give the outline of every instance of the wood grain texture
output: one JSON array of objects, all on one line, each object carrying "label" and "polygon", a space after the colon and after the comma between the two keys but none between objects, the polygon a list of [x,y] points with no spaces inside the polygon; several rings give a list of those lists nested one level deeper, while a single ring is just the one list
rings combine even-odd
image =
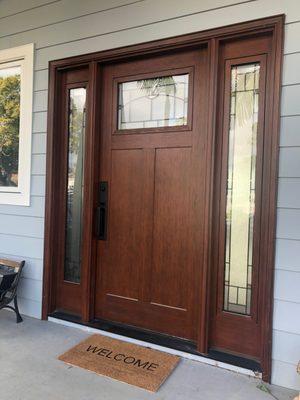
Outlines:
[{"label": "wood grain texture", "polygon": [[[201,154],[204,138],[201,134],[201,128],[205,118],[205,108],[200,100],[205,98],[202,69],[206,59],[206,47],[198,50],[181,52],[106,66],[103,73],[104,90],[102,94],[103,98],[101,153],[100,180],[108,181],[110,189],[109,202],[108,242],[99,244],[98,263],[98,276],[96,284],[96,317],[129,324],[156,331],[194,340],[197,340],[196,325],[198,311],[199,285],[196,270],[200,260],[194,253],[194,241],[198,240],[196,233],[200,230],[203,202],[197,202],[197,196],[203,185],[203,176],[199,176],[199,164],[197,160],[202,160]],[[189,72],[188,121],[187,126],[162,128],[139,129],[118,132],[116,124],[117,108],[117,82],[157,76],[180,74]],[[198,176],[200,180],[197,190],[195,184]],[[197,216],[192,218],[192,211]]]},{"label": "wood grain texture", "polygon": [[107,270],[108,276],[104,276],[106,289],[111,296],[120,296],[136,300],[140,299],[139,292],[139,283],[142,277],[140,275],[142,267],[143,257],[143,238],[144,234],[142,224],[144,219],[143,200],[143,181],[144,177],[143,164],[143,151],[140,149],[133,149],[129,150],[116,150],[112,151],[112,172],[109,189],[110,191],[109,201],[110,205],[109,214],[109,244],[111,251],[108,261]]},{"label": "wood grain texture", "polygon": [[190,179],[193,172],[191,166],[191,148],[172,148],[170,149],[156,149],[154,206],[153,215],[154,220],[153,237],[153,264],[149,284],[151,288],[151,302],[162,305],[187,310],[190,306],[189,297],[190,281],[193,277],[194,273],[192,266],[192,248],[191,201],[191,190]]},{"label": "wood grain texture", "polygon": [[[191,287],[200,310],[194,309],[187,320],[179,307],[173,309],[168,305],[168,319],[163,320],[161,306],[151,301],[151,286],[140,283],[138,293],[144,307],[140,307],[140,301],[130,301],[112,296],[108,300],[108,308],[103,308],[102,300],[93,304],[95,292],[99,293],[99,283],[103,277],[95,263],[94,238],[86,247],[84,266],[86,270],[82,308],[84,321],[110,309],[109,319],[144,327],[151,321],[153,330],[195,339],[201,352],[206,352],[208,348],[210,302],[209,289],[215,287],[211,263],[213,252],[210,232],[215,220],[211,218],[215,205],[212,201],[212,194],[216,193],[212,184],[216,159],[221,155],[214,152],[215,118],[218,114],[213,96],[217,96],[216,85],[219,81],[217,68],[212,68],[218,61],[219,43],[231,43],[237,57],[252,56],[251,50],[240,45],[242,37],[247,37],[258,54],[263,54],[263,36],[269,33],[271,47],[268,86],[270,90],[267,123],[269,132],[274,132],[268,138],[266,158],[268,162],[265,166],[267,184],[262,195],[264,203],[269,204],[269,213],[265,213],[263,235],[266,252],[263,262],[263,281],[267,283],[262,298],[263,322],[261,326],[261,348],[260,359],[264,369],[264,378],[270,380],[271,344],[271,323],[275,219],[277,149],[279,96],[282,42],[282,15],[192,34],[111,50],[51,62],[51,73],[49,97],[50,110],[49,121],[48,169],[52,170],[47,185],[47,222],[45,246],[46,260],[44,294],[44,317],[55,308],[55,294],[51,280],[55,271],[57,238],[55,234],[54,224],[59,220],[54,212],[56,202],[59,198],[55,184],[58,157],[54,152],[61,146],[59,136],[55,131],[58,121],[56,112],[59,108],[60,100],[55,95],[63,71],[95,65],[92,79],[98,82],[94,89],[94,105],[90,110],[91,127],[94,131],[89,149],[96,149],[98,131],[112,130],[112,106],[116,99],[111,96],[106,103],[99,98],[100,88],[107,94],[110,90],[112,76],[107,71],[106,63],[115,63],[115,77],[120,77],[126,63],[131,76],[138,76],[143,65],[144,73],[152,73],[156,63],[147,65],[146,57],[163,60],[164,54],[175,55],[173,69],[187,67],[187,63],[181,64],[184,57],[178,57],[178,52],[184,54],[205,48],[206,56],[198,57],[195,66],[194,83],[198,89],[194,90],[193,109],[199,108],[202,112],[193,114],[188,130],[136,134],[120,136],[103,134],[101,138],[100,149],[109,149],[106,157],[97,158],[97,151],[91,152],[93,159],[89,167],[101,172],[97,179],[109,179],[111,175],[111,156],[114,151],[129,151],[141,149],[143,156],[143,201],[146,211],[141,222],[144,234],[141,242],[143,251],[142,272],[145,277],[152,269],[151,226],[154,227],[153,211],[155,203],[149,193],[155,193],[155,153],[172,149],[191,149],[191,162],[194,178],[192,185],[193,239],[193,265],[197,265],[193,281],[201,283],[200,287]],[[37,112],[35,116],[35,130],[44,129],[45,112]],[[89,199],[95,199],[97,180],[93,174],[89,172],[90,186]],[[103,255],[109,252],[108,243],[98,243],[97,253],[100,260],[104,261]],[[161,291],[154,294],[162,302],[168,302]],[[91,233],[91,213],[90,209],[87,228]],[[177,298],[173,298],[172,303],[185,304],[179,298],[182,294]],[[106,124],[98,115],[105,115]],[[127,312],[124,317],[124,300]],[[167,57],[162,63],[165,69]],[[122,70],[117,70],[118,64]]]}]

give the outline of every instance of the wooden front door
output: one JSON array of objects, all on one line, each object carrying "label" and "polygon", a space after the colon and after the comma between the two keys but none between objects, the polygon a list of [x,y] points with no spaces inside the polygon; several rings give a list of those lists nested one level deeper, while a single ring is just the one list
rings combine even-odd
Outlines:
[{"label": "wooden front door", "polygon": [[[49,315],[131,335],[138,335],[137,329],[124,329],[127,325],[149,331],[139,336],[187,351],[203,353],[219,361],[226,361],[255,370],[263,369],[263,379],[270,379],[274,253],[279,103],[283,17],[277,16],[233,26],[50,62],[49,115],[47,154],[47,190],[43,318]],[[189,340],[166,340],[153,332]]]},{"label": "wooden front door", "polygon": [[197,324],[200,302],[201,250],[204,207],[204,192],[206,104],[207,98],[207,59],[206,48],[168,54],[137,59],[132,61],[105,65],[101,71],[101,106],[98,114],[102,116],[100,131],[100,160],[99,181],[103,183],[99,189],[99,237],[97,255],[95,317],[197,341]]}]

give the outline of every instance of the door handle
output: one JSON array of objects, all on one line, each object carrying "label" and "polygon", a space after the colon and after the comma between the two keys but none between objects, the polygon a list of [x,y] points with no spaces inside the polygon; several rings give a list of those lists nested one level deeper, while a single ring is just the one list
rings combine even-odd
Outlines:
[{"label": "door handle", "polygon": [[107,205],[108,195],[108,183],[106,182],[100,182],[99,189],[98,204],[99,204],[96,209],[96,215],[95,217],[96,221],[95,228],[96,226],[95,233],[98,240],[106,240],[107,238],[107,209],[108,203]]}]

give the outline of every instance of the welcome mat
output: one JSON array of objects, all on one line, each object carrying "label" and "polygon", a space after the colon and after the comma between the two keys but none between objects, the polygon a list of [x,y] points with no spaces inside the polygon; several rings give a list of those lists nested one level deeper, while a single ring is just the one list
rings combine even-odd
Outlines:
[{"label": "welcome mat", "polygon": [[98,374],[103,375],[155,392],[170,374],[180,360],[178,356],[171,355],[163,352],[147,348],[101,335],[95,334],[80,343],[59,357],[60,360],[72,365],[78,366],[94,372]]}]

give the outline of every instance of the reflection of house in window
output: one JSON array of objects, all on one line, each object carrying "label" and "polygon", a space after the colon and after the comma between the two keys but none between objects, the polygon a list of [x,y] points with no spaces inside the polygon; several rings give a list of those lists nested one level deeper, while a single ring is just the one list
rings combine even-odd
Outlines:
[{"label": "reflection of house in window", "polygon": [[20,115],[20,94],[21,72],[20,66],[8,66],[0,69],[0,186],[8,187],[11,186],[15,187],[18,186],[18,173],[19,151],[19,137]]},{"label": "reflection of house in window", "polygon": [[33,53],[34,47],[32,43],[24,46],[2,50],[0,52],[0,204],[26,205],[30,205],[31,149],[32,108],[33,86]]}]

